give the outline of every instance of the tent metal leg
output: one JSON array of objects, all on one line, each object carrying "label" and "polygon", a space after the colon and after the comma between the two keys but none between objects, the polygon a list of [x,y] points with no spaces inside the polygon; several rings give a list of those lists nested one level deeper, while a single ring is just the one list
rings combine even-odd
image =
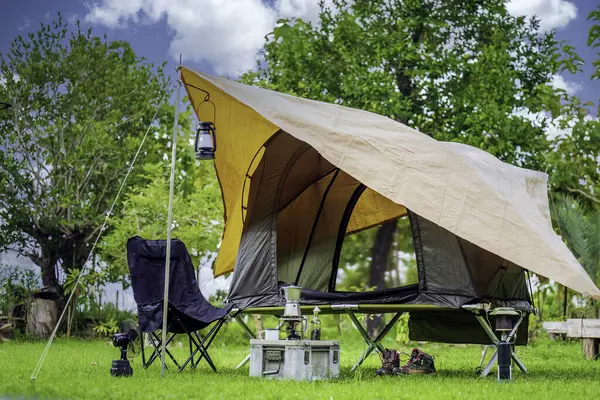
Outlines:
[{"label": "tent metal leg", "polygon": [[250,354],[249,354],[234,368],[237,369],[238,369],[242,367],[248,363],[250,359]]},{"label": "tent metal leg", "polygon": [[[474,315],[496,348],[500,340],[497,337],[487,319],[479,312],[475,312]],[[486,377],[496,363],[498,354],[496,349],[487,365],[480,374],[480,377]],[[524,319],[523,314],[521,316],[510,333],[506,336],[505,340],[509,342],[512,341],[516,334],[520,325]],[[519,360],[514,351],[511,351],[511,358],[524,374],[528,372],[523,363]],[[482,366],[489,346],[485,346],[479,367]]]},{"label": "tent metal leg", "polygon": [[[240,325],[249,337],[251,339],[256,339],[256,336],[250,329],[243,320],[240,313],[237,313],[233,315],[234,318]],[[248,363],[250,359],[250,354],[249,354],[236,366],[236,370],[242,367]]]},{"label": "tent metal leg", "polygon": [[498,351],[495,351],[492,356],[490,360],[486,366],[483,370],[480,375],[480,377],[486,377],[489,373],[495,364],[496,364],[498,355],[497,352]]},{"label": "tent metal leg", "polygon": [[[478,366],[478,370],[480,368],[483,368],[483,364],[485,360],[485,358],[490,347],[490,345],[483,345],[482,348],[482,352],[480,362]],[[491,347],[493,347],[492,345]]]},{"label": "tent metal leg", "polygon": [[375,350],[380,353],[384,351],[383,347],[380,343],[389,332],[396,324],[403,313],[403,312],[396,313],[390,321],[379,334],[375,339],[371,339],[352,310],[346,309],[346,312],[359,332],[360,332],[368,347],[363,354],[351,369],[352,372],[361,365],[371,353]]},{"label": "tent metal leg", "polygon": [[480,314],[475,314],[475,316],[478,321],[494,345],[496,345],[499,341],[495,333],[491,327],[486,319]]},{"label": "tent metal leg", "polygon": [[234,317],[239,324],[240,324],[243,329],[251,339],[256,339],[256,336],[245,323],[241,317],[241,315],[240,314],[236,314]]},{"label": "tent metal leg", "polygon": [[[486,366],[482,371],[480,375],[480,377],[486,377],[494,366],[496,364],[498,355],[496,350],[490,360]],[[522,372],[522,373],[527,374],[528,372],[526,368],[513,351],[512,353],[511,351],[511,357],[512,359]],[[482,362],[483,364],[483,360],[482,358]]]},{"label": "tent metal leg", "polygon": [[516,355],[514,351],[512,351],[511,354],[512,359],[522,372],[522,373],[527,374],[528,372],[526,368],[520,360]]}]

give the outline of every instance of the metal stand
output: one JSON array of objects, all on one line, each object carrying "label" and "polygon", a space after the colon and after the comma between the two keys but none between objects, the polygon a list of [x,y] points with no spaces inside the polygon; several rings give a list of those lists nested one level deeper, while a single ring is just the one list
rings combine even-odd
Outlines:
[{"label": "metal stand", "polygon": [[[353,324],[360,333],[367,345],[367,349],[363,353],[363,354],[351,369],[352,372],[361,365],[373,351],[381,353],[384,349],[381,342],[396,324],[404,312],[397,312],[379,334],[374,339],[370,337],[356,316],[354,311],[359,309],[356,305],[339,305],[335,306],[332,306],[332,309],[343,311],[349,316]],[[255,334],[251,331],[242,318],[240,310],[233,310],[231,316],[239,323],[250,339],[256,339]],[[248,363],[250,359],[250,355],[248,355],[236,366],[236,370],[242,367]]]},{"label": "metal stand", "polygon": [[[235,309],[232,313],[233,318],[237,321],[249,337],[251,339],[256,339],[256,335],[252,332],[242,319],[240,311],[235,311]],[[250,359],[250,353],[236,366],[236,370],[242,367],[248,363]]]},{"label": "metal stand", "polygon": [[[484,347],[480,363],[477,369],[477,371],[481,370],[480,377],[486,377],[496,363],[498,356],[497,345],[499,341],[488,321],[483,314],[486,311],[471,310],[490,339],[493,343],[493,345],[488,345]],[[521,316],[510,333],[506,336],[506,340],[510,342],[515,338],[518,329],[524,318],[524,315]],[[524,374],[528,372],[524,365],[518,358],[513,349],[511,352],[511,358]],[[488,349],[492,346],[496,348],[490,360],[482,371],[482,369]]]},{"label": "metal stand", "polygon": [[361,334],[368,347],[363,354],[351,369],[351,373],[362,364],[374,350],[381,353],[385,350],[380,343],[389,332],[396,324],[404,312],[397,312],[390,321],[378,335],[375,339],[372,339],[365,330],[360,322],[352,310],[346,308],[346,312],[356,328]]}]

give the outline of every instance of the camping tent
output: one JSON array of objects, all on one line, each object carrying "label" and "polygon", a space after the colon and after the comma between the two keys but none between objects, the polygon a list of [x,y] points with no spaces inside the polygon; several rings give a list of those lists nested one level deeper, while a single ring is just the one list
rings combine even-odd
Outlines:
[{"label": "camping tent", "polygon": [[[529,310],[530,304],[524,270],[532,271],[594,298],[600,298],[600,291],[552,228],[549,214],[546,174],[508,165],[483,151],[461,144],[439,142],[424,134],[383,116],[337,105],[303,99],[226,80],[182,68],[181,77],[190,99],[201,120],[213,121],[213,108],[202,105],[207,91],[216,109],[217,148],[215,166],[223,194],[225,213],[225,231],[215,266],[216,275],[234,271],[228,300],[241,308],[280,305],[282,301],[279,287],[286,284],[297,284],[303,288],[303,302],[332,304],[347,302],[430,304],[455,308],[474,302],[488,301]],[[405,215],[410,219],[419,277],[418,285],[363,293],[336,292],[335,282],[341,246],[345,236]]]}]

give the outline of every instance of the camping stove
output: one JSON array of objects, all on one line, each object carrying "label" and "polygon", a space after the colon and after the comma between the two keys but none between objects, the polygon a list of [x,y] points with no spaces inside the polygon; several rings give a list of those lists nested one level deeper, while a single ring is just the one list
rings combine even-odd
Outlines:
[{"label": "camping stove", "polygon": [[[285,305],[283,317],[281,317],[282,325],[287,325],[287,329],[288,333],[287,340],[300,340],[303,338],[303,334],[307,327],[307,319],[301,315],[300,303],[301,291],[301,287],[291,285],[282,288],[281,290],[285,301]],[[300,329],[298,329],[298,325],[300,325]]]}]

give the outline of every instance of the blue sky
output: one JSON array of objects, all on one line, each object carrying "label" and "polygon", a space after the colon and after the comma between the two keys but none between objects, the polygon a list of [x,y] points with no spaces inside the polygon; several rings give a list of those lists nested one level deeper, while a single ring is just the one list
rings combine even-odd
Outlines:
[{"label": "blue sky", "polygon": [[[13,37],[36,29],[40,22],[53,18],[59,10],[66,18],[82,20],[86,26],[92,26],[97,34],[106,33],[111,40],[125,40],[131,43],[136,53],[157,64],[167,61],[172,74],[177,63],[178,54],[182,51],[185,65],[204,72],[222,75],[235,76],[255,65],[255,54],[264,41],[264,35],[270,31],[278,18],[295,16],[315,21],[318,11],[317,0],[159,0],[0,0],[0,53],[8,50]],[[573,44],[586,63],[584,73],[576,76],[567,73],[555,79],[555,84],[578,96],[585,101],[598,101],[600,90],[600,82],[589,81],[594,53],[585,44],[590,24],[586,19],[588,14],[598,4],[598,0],[512,0],[508,7],[513,14],[536,15],[541,19],[543,28],[556,28],[558,40],[566,40]]]}]

